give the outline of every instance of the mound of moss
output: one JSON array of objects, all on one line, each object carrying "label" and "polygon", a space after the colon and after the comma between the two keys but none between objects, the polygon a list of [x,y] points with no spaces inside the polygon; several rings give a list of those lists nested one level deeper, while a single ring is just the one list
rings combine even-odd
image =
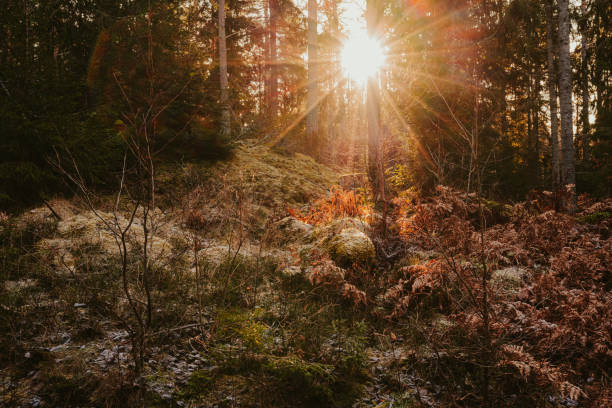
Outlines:
[{"label": "mound of moss", "polygon": [[348,228],[335,235],[328,241],[327,250],[332,260],[338,265],[342,267],[348,267],[354,264],[365,265],[370,263],[374,260],[375,254],[375,248],[370,238],[361,231],[355,228]]},{"label": "mound of moss", "polygon": [[303,204],[326,193],[331,186],[337,184],[338,178],[334,171],[327,167],[318,163],[310,157],[299,153],[284,153],[263,145],[245,144],[235,148],[233,159],[226,163],[221,164],[217,169],[218,175],[222,175],[226,182],[235,185],[242,185],[249,190],[254,191],[264,206],[271,207],[282,207],[286,205]]}]

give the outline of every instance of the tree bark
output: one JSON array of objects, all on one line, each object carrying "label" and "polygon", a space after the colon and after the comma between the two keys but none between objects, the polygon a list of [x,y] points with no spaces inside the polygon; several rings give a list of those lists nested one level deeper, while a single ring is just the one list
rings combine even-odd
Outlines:
[{"label": "tree bark", "polygon": [[279,7],[278,0],[269,0],[269,15],[270,19],[269,30],[269,49],[270,77],[269,88],[270,86],[269,96],[270,100],[269,103],[270,115],[274,120],[278,114],[278,72],[277,49],[277,27],[279,12]]},{"label": "tree bark", "polygon": [[[339,62],[340,47],[333,47],[330,51],[330,59],[332,62],[332,74],[329,76],[330,80],[330,84],[328,101],[327,132],[326,146],[329,146],[329,159],[332,163],[336,163],[338,134],[342,121],[346,119],[340,114],[341,100],[343,92],[342,87],[342,81],[339,75],[341,68]],[[329,0],[324,7],[327,9],[327,17],[329,24],[331,37],[334,39],[339,39],[338,1]]]},{"label": "tree bark", "polygon": [[558,17],[559,25],[559,89],[560,99],[561,121],[562,162],[561,171],[563,186],[573,194],[573,198],[566,203],[566,208],[568,212],[573,213],[575,208],[575,171],[574,160],[575,152],[573,138],[573,114],[572,91],[572,79],[570,55],[570,29],[569,6],[569,0],[558,0],[559,13]]},{"label": "tree bark", "polygon": [[[375,206],[379,207],[383,198],[383,182],[380,177],[379,165],[381,160],[380,155],[380,93],[377,75],[372,75],[367,80],[367,86],[366,105],[368,129],[368,174],[374,198]],[[366,16],[367,30],[369,35],[374,37],[378,34],[379,14],[379,10],[377,10],[377,2],[374,0],[367,0],[366,5]]]},{"label": "tree bark", "polygon": [[548,88],[549,94],[550,126],[551,143],[552,155],[552,184],[553,190],[558,190],[560,183],[560,152],[559,129],[558,117],[557,94],[557,73],[555,67],[555,49],[558,48],[555,39],[555,26],[553,18],[553,0],[549,0],[546,9],[547,41]]},{"label": "tree bark", "polygon": [[588,46],[587,5],[585,0],[582,0],[581,7],[581,22],[580,26],[581,36],[581,81],[580,85],[582,102],[581,120],[582,142],[582,157],[584,162],[588,162],[590,158],[589,143],[590,143],[589,136],[590,131],[589,114],[589,89],[588,60]]},{"label": "tree bark", "polygon": [[264,62],[263,67],[264,104],[262,110],[268,108],[270,103],[270,57],[269,37],[270,33],[269,26],[270,26],[269,11],[269,0],[263,0],[264,20],[264,29],[265,27],[263,42],[263,58]]},{"label": "tree bark", "polygon": [[219,0],[218,4],[219,56],[220,86],[221,123],[221,136],[228,139],[231,135],[230,109],[229,104],[228,82],[227,65],[227,48],[226,44],[225,17],[225,0]]},{"label": "tree bark", "polygon": [[541,148],[540,143],[540,122],[541,98],[540,100],[541,92],[541,74],[539,68],[535,74],[535,97],[534,102],[535,104],[533,116],[533,129],[535,141],[535,150],[534,154],[535,160],[535,178],[536,188],[540,189],[541,185],[541,176],[540,153]]},{"label": "tree bark", "polygon": [[317,156],[318,116],[318,104],[319,94],[318,73],[318,58],[317,27],[318,23],[317,10],[317,0],[308,0],[308,67],[307,78],[308,82],[307,89],[307,105],[306,128],[306,142],[308,152]]}]

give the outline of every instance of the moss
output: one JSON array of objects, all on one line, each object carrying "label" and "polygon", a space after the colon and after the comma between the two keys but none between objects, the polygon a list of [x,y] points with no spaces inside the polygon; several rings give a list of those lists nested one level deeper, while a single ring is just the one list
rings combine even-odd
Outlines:
[{"label": "moss", "polygon": [[[256,146],[243,145],[235,149],[235,157],[227,164],[219,167],[217,171],[223,174],[226,181],[233,185],[242,185],[258,192],[262,201],[271,207],[282,207],[288,204],[304,203],[317,196],[324,194],[329,187],[337,183],[337,175],[330,169],[315,162],[312,158],[299,154],[285,155],[278,152],[266,146]],[[257,177],[251,177],[256,173]]]},{"label": "moss", "polygon": [[215,383],[215,379],[210,376],[210,372],[203,370],[197,370],[192,373],[189,378],[186,385],[180,390],[179,395],[185,398],[194,398],[198,396],[208,392]]},{"label": "moss", "polygon": [[334,383],[331,367],[321,364],[305,362],[295,357],[268,360],[262,367],[265,374],[271,378],[276,397],[271,398],[278,404],[285,404],[285,406],[304,407],[311,407],[332,406],[334,394],[330,385]]},{"label": "moss", "polygon": [[301,247],[300,251],[300,255],[303,260],[308,261],[309,257],[314,250],[318,249],[327,252],[337,265],[343,267],[347,267],[351,266],[355,263],[363,265],[371,263],[375,257],[375,251],[374,246],[368,235],[370,228],[368,224],[356,218],[345,217],[334,220],[327,224],[317,226],[308,236],[308,240],[312,243],[312,247],[308,246]]},{"label": "moss", "polygon": [[[396,397],[392,404],[386,406],[397,408],[410,408],[422,406],[422,405],[415,396],[410,394],[411,393],[406,393],[406,394]],[[382,405],[381,408],[385,406],[386,405]]]},{"label": "moss", "polygon": [[362,232],[355,228],[348,228],[343,230],[338,234],[333,236],[328,242],[327,246],[327,250],[331,258],[341,267],[348,267],[354,264],[366,265],[371,263],[375,257],[375,250],[372,241]]},{"label": "moss", "polygon": [[49,406],[58,407],[65,407],[86,406],[90,404],[89,397],[93,390],[92,384],[83,377],[72,377],[61,375],[53,375],[46,378],[43,389],[41,390],[40,394],[43,399]]},{"label": "moss", "polygon": [[267,333],[267,327],[259,321],[260,317],[258,312],[249,312],[238,309],[230,309],[219,314],[217,320],[217,337],[225,341],[238,340],[245,348],[251,352],[255,352],[263,350],[267,346],[269,346],[272,340]]},{"label": "moss", "polygon": [[504,203],[496,202],[498,201],[484,199],[483,202],[484,206],[490,211],[490,215],[487,218],[487,223],[490,225],[506,222],[512,218],[514,211],[512,206]]},{"label": "moss", "polygon": [[[269,354],[245,353],[236,353],[235,349],[216,348],[210,356],[215,361],[219,368],[210,376],[216,379],[214,388],[216,393],[222,388],[225,380],[232,382],[246,380],[248,384],[246,388],[248,395],[241,396],[247,400],[258,401],[253,406],[297,407],[351,407],[364,390],[364,385],[369,378],[365,368],[364,360],[353,353],[348,353],[333,364],[309,361],[294,355],[283,357]],[[208,375],[204,372],[200,390],[210,389],[212,383],[208,380]]]},{"label": "moss", "polygon": [[[266,355],[243,355],[226,360],[220,370],[222,374],[235,376],[240,375],[249,377],[254,388],[253,392],[257,393],[259,399],[263,401],[265,406],[286,407],[320,407],[351,406],[346,404],[338,405],[334,402],[336,397],[334,390],[337,381],[333,366],[305,361],[295,356],[281,357]],[[343,394],[342,399],[346,398]]]},{"label": "moss", "polygon": [[578,222],[585,224],[598,224],[603,221],[612,218],[612,212],[604,211],[599,211],[601,212],[596,212],[592,214],[587,215],[577,218]]}]

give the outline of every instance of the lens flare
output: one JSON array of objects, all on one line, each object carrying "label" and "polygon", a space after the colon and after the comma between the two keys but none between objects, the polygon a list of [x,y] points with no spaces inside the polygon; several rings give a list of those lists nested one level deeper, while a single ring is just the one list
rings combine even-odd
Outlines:
[{"label": "lens flare", "polygon": [[361,84],[365,83],[368,78],[376,74],[385,62],[385,57],[384,48],[378,40],[369,36],[365,31],[361,31],[352,34],[344,44],[341,54],[341,61],[344,72],[351,80]]}]

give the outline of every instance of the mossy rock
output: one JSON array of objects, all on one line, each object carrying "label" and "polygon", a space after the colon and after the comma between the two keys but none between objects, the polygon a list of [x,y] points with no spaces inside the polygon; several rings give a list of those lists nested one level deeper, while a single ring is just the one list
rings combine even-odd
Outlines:
[{"label": "mossy rock", "polygon": [[327,224],[317,226],[308,235],[308,239],[313,245],[306,245],[301,247],[300,254],[303,260],[308,260],[310,254],[320,251],[326,252],[335,263],[341,267],[348,267],[354,264],[365,265],[369,264],[375,259],[375,250],[372,242],[368,235],[371,226],[357,218],[342,218],[336,219]]},{"label": "mossy rock", "polygon": [[357,228],[352,227],[344,229],[327,241],[326,246],[327,251],[332,260],[339,266],[344,267],[348,267],[354,264],[365,265],[372,263],[375,257],[375,249],[373,244],[368,236]]},{"label": "mossy rock", "polygon": [[295,218],[295,217],[290,216],[282,219],[276,223],[276,226],[283,236],[283,241],[287,242],[299,240],[309,237],[313,230],[313,226],[305,223]]},{"label": "mossy rock", "polygon": [[367,223],[357,218],[345,217],[336,219],[327,224],[318,226],[313,230],[311,235],[314,240],[324,240],[338,234],[345,229],[352,228],[356,229],[367,235],[371,232],[371,227]]}]

